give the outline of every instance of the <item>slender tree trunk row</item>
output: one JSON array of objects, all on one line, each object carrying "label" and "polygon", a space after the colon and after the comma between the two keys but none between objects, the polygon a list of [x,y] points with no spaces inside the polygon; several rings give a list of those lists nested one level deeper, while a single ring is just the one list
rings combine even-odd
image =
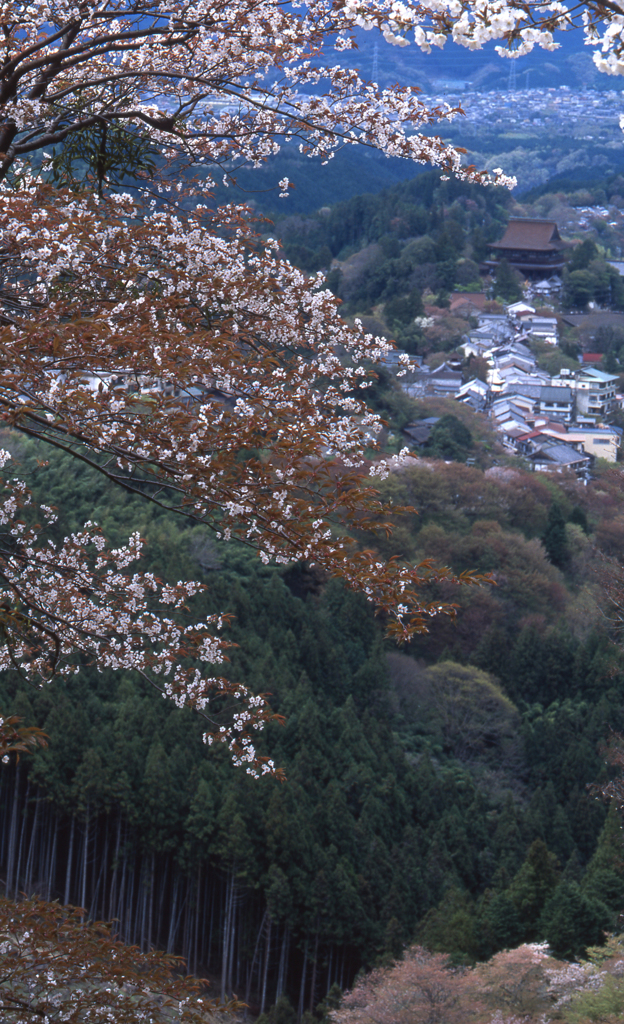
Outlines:
[{"label": "slender tree trunk row", "polygon": [[84,907],[89,918],[113,920],[118,937],[145,950],[158,947],[183,956],[193,974],[218,974],[223,999],[235,992],[256,1012],[263,1012],[283,994],[288,993],[301,1016],[306,1009],[315,1007],[334,981],[343,984],[351,979],[348,951],[323,943],[318,921],[309,936],[295,932],[286,922],[275,921],[258,895],[242,886],[235,861],[225,872],[206,861],[184,873],[171,854],[159,856],[156,851],[142,849],[138,838],[121,816],[98,816],[89,805],[82,815],[59,815],[40,790],[32,785],[20,766],[0,774],[0,881],[6,895],[35,894]]}]

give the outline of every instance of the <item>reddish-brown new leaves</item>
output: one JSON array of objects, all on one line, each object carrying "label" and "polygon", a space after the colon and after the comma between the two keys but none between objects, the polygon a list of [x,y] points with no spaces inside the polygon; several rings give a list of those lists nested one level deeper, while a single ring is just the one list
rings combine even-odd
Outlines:
[{"label": "reddish-brown new leaves", "polygon": [[45,733],[37,727],[29,727],[21,725],[22,719],[18,716],[11,716],[4,718],[0,717],[0,759],[6,764],[9,760],[11,754],[16,754],[16,760],[19,760],[20,753],[31,752],[37,748],[47,746],[47,738]]},{"label": "reddish-brown new leaves", "polygon": [[[11,426],[80,457],[122,486],[211,526],[224,539],[237,536],[256,546],[263,561],[306,560],[342,577],[394,617],[390,630],[405,638],[424,627],[427,615],[448,609],[426,599],[428,581],[454,577],[427,564],[413,568],[355,549],[344,528],[380,528],[389,512],[362,478],[365,450],[374,446],[380,423],[356,394],[367,382],[370,365],[388,349],[386,343],[344,325],[332,294],[279,258],[272,243],[261,243],[235,209],[186,213],[139,207],[126,196],[114,196],[107,205],[85,195],[58,194],[33,184],[29,189],[5,192],[2,226],[14,272],[11,293],[12,322],[0,333],[0,413]],[[382,463],[373,468],[383,475],[390,467]]]},{"label": "reddish-brown new leaves", "polygon": [[144,953],[115,940],[108,925],[100,923],[84,924],[84,911],[34,898],[16,902],[0,898],[0,1015],[6,1024],[130,1024],[216,1024],[232,1020],[231,1011],[237,1009],[237,1003],[221,1004],[205,996],[202,981],[175,975],[184,966],[179,959],[162,953]]}]

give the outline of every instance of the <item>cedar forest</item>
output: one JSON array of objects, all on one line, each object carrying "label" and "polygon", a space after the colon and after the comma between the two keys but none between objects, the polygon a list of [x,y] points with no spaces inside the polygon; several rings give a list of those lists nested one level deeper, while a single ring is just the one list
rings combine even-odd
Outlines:
[{"label": "cedar forest", "polygon": [[610,728],[623,729],[624,661],[600,608],[601,553],[618,554],[624,539],[620,467],[605,468],[587,488],[537,477],[529,472],[430,462],[389,478],[383,486],[415,510],[381,546],[412,559],[435,555],[459,570],[469,566],[495,574],[497,587],[461,590],[457,623],[441,620],[403,652],[383,641],[383,628],[363,598],[305,568],[264,566],[245,550],[213,541],[199,526],[182,529],[176,520],[113,491],[67,456],[51,457],[42,469],[37,446],[12,434],[9,442],[35,494],[65,512],[56,525],[60,535],[78,528],[91,506],[114,543],[137,526],[147,539],[148,568],[169,580],[190,574],[208,579],[207,606],[233,612],[230,674],[259,689],[271,679],[272,705],[287,721],[266,729],[263,750],[285,769],[287,782],[251,779],[201,742],[201,728],[188,710],[172,708],[124,674],[83,672],[33,693],[14,672],[3,675],[3,707],[46,731],[49,747],[3,772],[2,862],[8,892],[36,892],[87,907],[92,918],[115,918],[125,941],[182,953],[193,971],[209,972],[223,995],[232,991],[262,1011],[285,992],[298,1010],[314,1010],[333,983],[346,988],[360,967],[398,953],[415,935],[428,948],[467,963],[524,942],[548,941],[556,955],[574,958],[616,926],[624,895],[619,826],[586,786],[607,780],[601,748]]},{"label": "cedar forest", "polygon": [[[3,281],[0,338],[3,480],[0,629],[0,884],[0,1007],[17,1024],[40,1019],[87,1024],[258,1019],[263,1024],[422,1024],[616,1021],[624,1008],[624,852],[621,823],[624,714],[624,480],[620,465],[598,462],[586,487],[573,476],[536,474],[504,452],[486,417],[450,400],[410,399],[381,362],[389,339],[436,365],[457,347],[467,323],[448,314],[441,330],[426,324],[425,303],[443,311],[453,290],[476,291],[481,261],[512,215],[530,215],[541,196],[512,195],[503,173],[470,169],[428,127],[450,112],[424,113],[417,95],[384,95],[379,124],[360,115],[358,78],[337,65],[328,71],[336,107],[304,92],[317,81],[307,65],[277,86],[260,51],[251,70],[277,105],[260,109],[235,47],[229,72],[196,80],[242,105],[218,114],[220,129],[207,134],[182,46],[161,86],[176,115],[146,102],[139,72],[135,94],[77,84],[78,99],[53,98],[50,119],[39,102],[57,73],[57,51],[18,113],[2,113]],[[273,135],[303,139],[310,154],[328,159],[343,143],[346,120],[354,141],[440,168],[307,214],[281,214],[267,225],[259,193],[253,218],[242,207],[204,208],[205,190],[235,189],[235,167],[270,158]],[[466,45],[549,46],[562,8],[496,4],[491,27],[425,6],[332,4],[314,0],[297,31],[271,24],[270,61],[282,67],[353,27],[378,28],[395,45],[411,32],[424,50],[451,33]],[[595,233],[575,250],[564,273],[564,303],[580,309],[593,299],[624,309],[624,286]],[[43,42],[8,12],[4,84]],[[441,417],[418,459],[404,456],[400,433],[409,421],[432,414]],[[215,38],[186,14],[167,28],[205,60]],[[540,366],[574,366],[583,340],[572,329],[555,354],[539,349]],[[220,16],[260,49],[246,3],[225,5]],[[491,283],[493,301],[519,298],[521,283],[505,263]],[[598,339],[614,373],[624,368],[624,339],[615,330]],[[119,25],[120,53],[133,32],[153,7],[140,1]],[[619,71],[623,41],[611,32],[602,70]],[[610,22],[609,6],[593,3],[588,31]],[[84,385],[96,362],[120,381]],[[73,20],[59,37],[69,53],[80,31]],[[598,183],[604,196],[624,193],[621,177]],[[219,666],[220,677],[199,680],[198,662]],[[504,26],[496,20],[507,5],[519,18]],[[122,376],[137,378],[135,392],[121,392]],[[267,0],[272,18],[296,18]],[[158,47],[163,13],[153,14]]]}]

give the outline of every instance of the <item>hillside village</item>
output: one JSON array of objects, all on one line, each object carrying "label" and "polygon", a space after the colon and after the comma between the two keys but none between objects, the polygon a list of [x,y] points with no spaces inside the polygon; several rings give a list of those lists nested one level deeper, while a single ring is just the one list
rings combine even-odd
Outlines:
[{"label": "hillside village", "polygon": [[[614,463],[619,459],[623,429],[608,422],[609,416],[622,406],[623,396],[618,393],[620,378],[597,367],[603,356],[597,353],[581,353],[578,370],[563,366],[554,376],[539,367],[533,348],[537,343],[558,347],[561,327],[578,325],[579,314],[556,314],[539,308],[545,301],[556,299],[562,288],[561,272],[569,244],[562,241],[554,222],[518,218],[510,220],[504,239],[490,247],[512,267],[528,275],[524,295],[533,302],[523,300],[510,303],[498,311],[490,311],[486,293],[453,293],[450,302],[450,313],[468,318],[477,325],[467,331],[455,353],[433,370],[418,356],[410,356],[410,369],[399,382],[404,392],[412,398],[453,398],[488,416],[507,452],[527,460],[534,470],[544,472],[570,470],[586,482],[596,457]],[[438,417],[410,422],[402,433],[414,449],[425,446]],[[462,370],[471,358],[488,367],[483,379],[476,377],[466,380]],[[388,360],[398,368],[401,350],[395,350]],[[491,270],[496,260],[487,260],[482,269]],[[609,316],[624,320],[624,316],[614,313]]]}]

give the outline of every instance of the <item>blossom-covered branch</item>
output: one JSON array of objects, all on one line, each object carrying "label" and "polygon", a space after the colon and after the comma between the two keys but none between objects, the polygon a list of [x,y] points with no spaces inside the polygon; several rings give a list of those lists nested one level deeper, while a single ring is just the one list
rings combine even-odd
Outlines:
[{"label": "blossom-covered branch", "polygon": [[[204,735],[205,742],[221,741],[228,745],[233,761],[255,776],[274,770],[273,762],[256,754],[252,736],[274,716],[264,697],[250,693],[245,686],[212,674],[212,667],[224,663],[229,644],[220,634],[226,620],[215,614],[202,621],[182,625],[176,612],[186,609],[186,601],[204,588],[195,582],[163,584],[151,574],[127,571],[140,556],[142,544],[138,535],[133,535],[125,546],[109,551],[98,528],[92,522],[57,545],[45,537],[45,528],[26,525],[21,515],[30,503],[30,493],[18,479],[0,481],[4,497],[0,506],[0,670],[14,669],[42,684],[55,674],[77,673],[86,662],[100,669],[137,671],[179,706],[188,706],[199,712],[211,726]],[[23,730],[14,718],[0,721],[0,754],[7,758],[10,752],[29,749],[44,741],[39,730]],[[50,508],[39,508],[50,523],[56,517]],[[9,454],[1,451],[0,460],[5,464]]]},{"label": "blossom-covered branch", "polygon": [[460,111],[426,104],[415,89],[379,90],[341,60],[343,52],[356,49],[355,28],[379,31],[388,43],[403,46],[412,44],[427,52],[449,40],[473,50],[497,40],[501,56],[521,56],[534,48],[557,49],[556,31],[581,28],[599,69],[615,75],[624,72],[624,9],[614,0],[587,3],[535,2],[524,0],[345,0],[311,0],[306,4],[283,4],[275,0],[218,0],[208,3],[103,0],[102,4],[49,0],[28,4],[13,0],[2,7],[3,59],[0,65],[0,171],[5,173],[35,152],[61,145],[77,132],[115,128],[149,141],[159,151],[224,168],[231,177],[233,162],[260,162],[275,154],[284,142],[298,141],[305,153],[329,159],[340,146],[357,143],[372,146],[389,154],[434,164],[484,182],[507,179],[461,167],[461,154],[428,133],[430,126],[455,115]]},{"label": "blossom-covered branch", "polygon": [[308,561],[343,577],[351,587],[362,590],[393,617],[392,629],[404,638],[424,628],[427,615],[444,609],[426,591],[432,577],[454,579],[451,573],[384,562],[370,552],[359,551],[345,529],[384,529],[389,513],[372,487],[364,485],[367,452],[374,450],[381,422],[364,402],[371,366],[389,349],[386,341],[349,328],[338,316],[336,300],[319,279],[311,282],[279,256],[277,243],[257,239],[237,208],[186,214],[136,206],[127,196],[114,195],[108,206],[89,196],[59,193],[34,184],[22,190],[6,189],[0,222],[6,242],[6,265],[12,268],[11,321],[0,333],[0,414],[11,426],[89,461],[113,481],[210,526],[225,540],[236,536],[255,546],[264,562]]},{"label": "blossom-covered branch", "polygon": [[[391,155],[434,164],[483,182],[506,181],[504,176],[462,167],[461,153],[422,130],[456,115],[459,111],[424,103],[414,88],[380,90],[340,63],[339,54],[354,47],[353,28],[378,26],[389,42],[406,43],[408,29],[416,29],[415,41],[426,47],[442,39],[451,15],[480,5],[417,4],[316,0],[304,5],[287,5],[271,0],[220,0],[204,3],[105,0],[97,5],[56,0],[40,0],[34,4],[6,3],[0,13],[3,32],[3,59],[0,65],[0,172],[5,174],[36,152],[63,145],[74,133],[115,128],[149,141],[158,151],[225,169],[232,176],[232,161],[258,163],[275,154],[284,142],[297,141],[305,153],[328,159],[343,145],[366,144]],[[422,20],[434,27],[423,33]]]},{"label": "blossom-covered branch", "polygon": [[179,958],[156,952],[144,953],[115,939],[110,926],[99,922],[85,924],[83,910],[33,898],[17,902],[0,899],[0,1008],[3,1020],[18,1024],[76,1022],[83,1024],[136,1024],[141,1021],[163,1024],[217,1024],[235,1019],[232,1014],[242,1005],[235,1002],[221,1003],[205,995],[203,983],[193,978],[180,978],[178,972],[185,966]]}]

